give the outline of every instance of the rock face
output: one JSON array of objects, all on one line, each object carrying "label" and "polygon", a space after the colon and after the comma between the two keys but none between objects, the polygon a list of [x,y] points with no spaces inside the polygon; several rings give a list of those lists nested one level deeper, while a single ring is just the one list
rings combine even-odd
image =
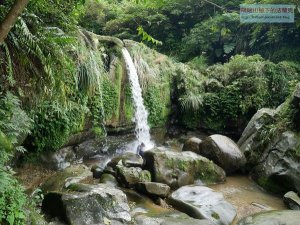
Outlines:
[{"label": "rock face", "polygon": [[126,186],[127,187],[132,187],[136,184],[140,182],[150,182],[151,180],[151,176],[150,172],[146,170],[142,170],[141,168],[137,167],[125,167],[122,165],[117,165],[117,177],[119,181],[121,184]]},{"label": "rock face", "polygon": [[231,204],[226,201],[221,193],[218,193],[207,187],[201,186],[184,186],[172,193],[170,198],[170,202],[173,206],[181,211],[186,213],[191,216],[198,219],[207,219],[214,224],[223,225],[230,225],[233,221],[236,215],[236,210]]},{"label": "rock face", "polygon": [[42,161],[44,166],[50,169],[55,170],[62,170],[70,166],[72,162],[73,162],[76,160],[76,156],[72,146],[70,146],[61,149],[55,152],[48,152],[41,155],[41,159]]},{"label": "rock face", "polygon": [[245,218],[238,222],[238,225],[275,225],[279,224],[290,225],[295,225],[299,224],[300,218],[300,213],[297,211],[288,210],[285,210],[281,211],[272,211],[255,214],[251,216]]},{"label": "rock face", "polygon": [[258,110],[258,111],[252,118],[243,132],[241,137],[238,142],[238,145],[244,154],[247,159],[247,164],[250,168],[257,164],[258,160],[259,160],[263,153],[260,149],[259,146],[261,145],[260,134],[264,127],[269,124],[273,123],[275,120],[276,110],[264,108],[260,110]]},{"label": "rock face", "polygon": [[[299,162],[300,158],[300,135],[290,129],[297,130],[297,124],[293,120],[300,121],[296,113],[300,111],[299,98],[300,85],[298,88],[294,95],[282,105],[275,110],[269,109],[261,109],[254,115],[244,131],[238,143],[247,160],[247,167],[250,172],[252,177],[256,182],[269,191],[282,194],[286,193],[288,191],[300,192],[300,166]],[[289,121],[287,123],[283,121]]]},{"label": "rock face", "polygon": [[204,139],[204,141],[200,143],[197,153],[211,160],[222,168],[227,172],[225,173],[231,173],[242,168],[245,164],[246,160],[244,155],[234,141],[227,137],[222,135],[212,135]]},{"label": "rock face", "polygon": [[136,189],[140,192],[145,193],[151,195],[162,197],[167,197],[170,191],[170,187],[168,185],[160,183],[150,182],[141,182],[136,185]]},{"label": "rock face", "polygon": [[283,198],[284,202],[289,209],[296,210],[300,210],[300,199],[298,195],[294,192],[290,191],[291,192],[286,193]]},{"label": "rock face", "polygon": [[177,152],[167,151],[156,149],[152,149],[154,150],[146,151],[144,157],[146,161],[145,168],[151,172],[152,176],[152,181],[167,184],[173,189],[196,182],[208,184],[209,183],[216,183],[225,181],[225,172],[218,166],[208,159],[198,155],[192,152]]},{"label": "rock face", "polygon": [[195,137],[191,137],[193,138],[188,139],[184,145],[182,151],[191,151],[197,153],[198,153],[199,149],[199,144],[203,141],[200,139]]},{"label": "rock face", "polygon": [[273,192],[280,193],[284,193],[289,190],[294,190],[300,193],[300,166],[299,162],[300,158],[300,154],[298,153],[300,146],[300,136],[290,131],[286,131],[278,136],[279,137],[274,138],[264,150],[264,152],[258,164],[251,172],[253,179],[266,189]]},{"label": "rock face", "polygon": [[44,199],[42,209],[49,214],[55,217],[58,217],[69,224],[78,225],[105,224],[119,225],[130,224],[131,220],[131,217],[129,213],[129,207],[126,196],[123,192],[110,186],[104,184],[94,185],[81,185],[81,192],[76,192],[71,194],[67,193],[68,194],[51,193],[47,194]]}]

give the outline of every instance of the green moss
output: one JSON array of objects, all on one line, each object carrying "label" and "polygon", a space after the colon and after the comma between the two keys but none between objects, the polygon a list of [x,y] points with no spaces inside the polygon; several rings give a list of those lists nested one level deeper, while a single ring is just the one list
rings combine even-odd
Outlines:
[{"label": "green moss", "polygon": [[132,100],[132,94],[131,89],[129,85],[130,84],[125,84],[125,96],[124,107],[125,121],[127,122],[131,122],[134,115],[134,108]]},{"label": "green moss", "polygon": [[211,214],[212,217],[218,220],[220,219],[220,217],[218,213],[214,212]]}]

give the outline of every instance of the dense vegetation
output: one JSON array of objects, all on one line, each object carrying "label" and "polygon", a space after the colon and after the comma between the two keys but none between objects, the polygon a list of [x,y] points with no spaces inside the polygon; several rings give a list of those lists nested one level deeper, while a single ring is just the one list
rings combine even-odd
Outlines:
[{"label": "dense vegetation", "polygon": [[[96,135],[105,135],[104,124],[115,126],[131,123],[133,112],[130,87],[122,81],[124,70],[121,59],[114,64],[115,76],[110,75],[112,57],[120,58],[120,50],[110,43],[102,43],[94,50],[84,32],[88,30],[97,34],[115,36],[121,39],[129,39],[143,42],[150,47],[170,57],[159,54],[142,45],[131,49],[134,59],[139,60],[144,99],[149,112],[149,121],[152,126],[164,126],[175,115],[175,124],[191,128],[203,127],[214,131],[240,133],[253,114],[262,107],[277,107],[285,100],[300,79],[300,16],[297,10],[295,24],[240,24],[238,12],[240,3],[278,3],[278,0],[230,0],[214,0],[215,6],[207,1],[191,0],[163,0],[145,1],[113,0],[91,0],[52,1],[38,0],[30,1],[0,47],[0,207],[0,223],[11,224],[26,224],[24,206],[28,200],[8,166],[13,156],[31,152],[55,151],[65,144],[71,135],[90,127]],[[0,4],[0,15],[1,21],[15,1],[10,0]],[[296,0],[283,2],[299,4]]]}]

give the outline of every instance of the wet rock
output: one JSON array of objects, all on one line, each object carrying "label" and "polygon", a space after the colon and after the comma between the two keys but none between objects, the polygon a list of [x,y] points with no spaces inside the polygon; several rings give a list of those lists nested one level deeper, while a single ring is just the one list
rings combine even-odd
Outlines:
[{"label": "wet rock", "polygon": [[126,196],[122,191],[104,184],[94,185],[89,185],[77,184],[78,188],[82,192],[62,193],[48,193],[43,200],[43,205],[42,210],[52,217],[57,217],[68,224],[79,225],[102,224],[122,225],[131,223],[131,217],[129,213],[129,207]]},{"label": "wet rock", "polygon": [[207,219],[214,224],[221,225],[230,225],[233,221],[236,215],[236,210],[231,204],[226,201],[221,193],[216,192],[211,189],[207,187],[201,186],[184,186],[172,193],[169,201],[171,205],[181,211],[186,213],[191,216],[198,219]]},{"label": "wet rock", "polygon": [[103,174],[102,175],[100,179],[100,183],[106,184],[114,187],[118,186],[118,183],[116,179],[113,175],[105,173]]},{"label": "wet rock", "polygon": [[283,200],[286,205],[289,209],[296,210],[300,210],[300,199],[299,197],[295,192],[291,191],[287,193],[286,193],[283,198]]},{"label": "wet rock", "polygon": [[140,191],[139,192],[151,195],[163,197],[167,197],[170,191],[170,187],[168,185],[160,183],[150,182],[141,182],[136,185],[136,190]]},{"label": "wet rock", "polygon": [[299,224],[300,218],[300,213],[297,211],[287,210],[284,210],[280,211],[271,211],[260,213],[255,214],[247,217],[238,222],[238,225],[275,225],[279,224],[290,225],[295,225]]},{"label": "wet rock", "polygon": [[241,137],[237,143],[240,148],[240,149],[244,154],[247,160],[247,164],[250,169],[255,165],[257,164],[261,157],[263,153],[263,151],[261,148],[262,141],[261,140],[261,135],[260,135],[263,130],[264,127],[268,125],[273,123],[275,120],[275,116],[277,112],[276,110],[265,108],[258,110],[257,112],[251,119],[247,126],[243,132]]},{"label": "wet rock", "polygon": [[93,178],[97,179],[100,178],[103,173],[103,168],[102,168],[98,165],[94,165],[91,167],[91,171],[93,175]]},{"label": "wet rock", "polygon": [[244,155],[234,141],[227,137],[222,135],[211,135],[205,139],[199,145],[198,151],[195,152],[211,160],[222,168],[227,172],[225,173],[231,173],[243,168],[246,162],[245,156]]},{"label": "wet rock", "polygon": [[127,167],[142,167],[143,165],[143,159],[141,156],[131,152],[125,152],[124,154],[117,156],[112,159],[111,160],[111,161],[106,165],[111,167],[114,169],[116,168],[117,164],[121,161],[124,166]]},{"label": "wet rock", "polygon": [[285,132],[280,134],[271,140],[268,145],[264,150],[264,152],[260,159],[260,162],[255,166],[251,172],[252,178],[259,184],[267,190],[276,193],[284,194],[285,193],[292,190],[295,191],[300,192],[300,154],[298,153],[300,146],[300,136],[295,133],[290,131]]},{"label": "wet rock", "polygon": [[199,144],[203,141],[200,139],[195,137],[191,137],[193,138],[188,139],[185,143],[183,147],[182,151],[191,151],[197,153],[198,153],[199,149]]},{"label": "wet rock", "polygon": [[225,172],[218,166],[211,161],[204,157],[200,156],[195,153],[191,152],[177,152],[155,149],[145,152],[144,158],[146,159],[146,163],[145,168],[151,172],[152,176],[154,182],[163,183],[169,185],[173,189],[196,182],[205,184],[223,182],[225,181]]},{"label": "wet rock", "polygon": [[62,170],[70,166],[71,164],[72,163],[76,161],[76,156],[72,146],[70,146],[61,149],[55,152],[51,152],[43,153],[41,156],[41,160],[44,166],[49,169],[54,170]]},{"label": "wet rock", "polygon": [[178,216],[174,216],[154,217],[149,217],[145,215],[139,215],[135,217],[136,224],[139,225],[192,225],[211,225],[211,223],[207,220],[202,220],[196,219],[186,216],[176,217]]},{"label": "wet rock", "polygon": [[150,182],[151,180],[151,176],[150,172],[146,170],[142,170],[141,168],[137,167],[130,167],[128,168],[122,165],[118,164],[117,167],[117,177],[119,181],[119,183],[127,187],[132,187],[136,184],[140,182]]},{"label": "wet rock", "polygon": [[74,148],[77,158],[80,158],[87,159],[99,153],[103,150],[103,146],[102,143],[94,139],[92,139],[81,143]]},{"label": "wet rock", "polygon": [[74,165],[67,168],[63,171],[60,171],[56,173],[51,176],[42,184],[41,188],[44,192],[57,191],[61,191],[68,187],[68,186],[72,184],[77,183],[86,178],[92,176],[92,174],[86,166],[82,165]]}]

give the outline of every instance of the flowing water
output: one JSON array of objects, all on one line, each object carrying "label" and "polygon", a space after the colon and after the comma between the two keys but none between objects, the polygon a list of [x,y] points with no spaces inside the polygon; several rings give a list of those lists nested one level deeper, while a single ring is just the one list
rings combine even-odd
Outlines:
[{"label": "flowing water", "polygon": [[142,90],[140,86],[139,81],[138,74],[133,61],[127,49],[123,47],[122,52],[123,56],[125,60],[126,65],[129,78],[131,86],[132,93],[132,97],[134,102],[135,112],[135,117],[134,117],[136,125],[135,132],[137,140],[136,146],[141,143],[145,143],[146,149],[151,149],[154,145],[152,141],[151,142],[150,132],[150,128],[147,121],[148,117],[148,113],[144,105],[144,103],[142,95]]}]

